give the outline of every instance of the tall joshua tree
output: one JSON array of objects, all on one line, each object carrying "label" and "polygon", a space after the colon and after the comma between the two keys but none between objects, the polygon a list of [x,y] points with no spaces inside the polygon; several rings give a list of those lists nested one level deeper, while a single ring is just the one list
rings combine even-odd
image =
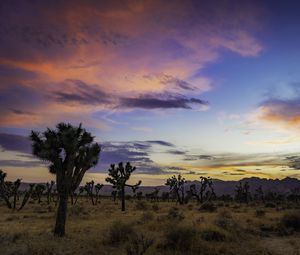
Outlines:
[{"label": "tall joshua tree", "polygon": [[101,149],[99,144],[94,142],[94,137],[84,129],[82,128],[81,124],[77,127],[70,124],[60,123],[56,126],[56,129],[48,129],[42,133],[32,131],[30,138],[32,141],[32,150],[34,155],[49,163],[49,171],[56,175],[57,190],[59,198],[59,204],[57,212],[56,222],[54,234],[58,236],[64,236],[65,232],[65,225],[66,219],[68,198],[71,193],[74,192],[79,185],[86,171],[97,164]]},{"label": "tall joshua tree", "polygon": [[106,181],[112,184],[113,188],[117,189],[120,193],[121,194],[122,206],[122,211],[125,211],[125,187],[130,187],[135,192],[141,183],[141,181],[140,181],[134,185],[130,185],[126,183],[129,179],[131,175],[131,173],[135,171],[137,167],[132,167],[130,163],[128,161],[125,166],[124,168],[123,163],[124,162],[120,162],[116,168],[114,163],[113,163],[108,171],[109,177],[106,178]]},{"label": "tall joshua tree", "polygon": [[179,174],[177,178],[175,175],[168,179],[167,180],[165,185],[169,186],[170,192],[171,192],[176,195],[177,201],[179,204],[183,204],[185,199],[184,194],[185,192],[184,187],[186,182],[184,178],[180,175]]},{"label": "tall joshua tree", "polygon": [[200,188],[198,193],[197,188],[195,184],[192,184],[190,187],[189,194],[192,196],[196,197],[197,201],[201,203],[205,202],[204,201],[204,197],[206,192],[208,195],[206,199],[209,200],[214,193],[213,182],[211,178],[209,177],[205,177],[201,176],[200,179]]}]

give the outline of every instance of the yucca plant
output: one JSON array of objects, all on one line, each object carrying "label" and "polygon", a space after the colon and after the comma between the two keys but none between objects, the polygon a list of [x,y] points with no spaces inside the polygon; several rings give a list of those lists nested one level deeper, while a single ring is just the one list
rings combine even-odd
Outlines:
[{"label": "yucca plant", "polygon": [[54,234],[58,236],[64,236],[65,232],[65,226],[67,211],[68,196],[76,190],[81,182],[83,177],[87,170],[96,165],[98,161],[101,149],[99,144],[94,142],[94,138],[90,133],[83,129],[81,124],[78,126],[74,126],[70,124],[60,123],[56,126],[56,129],[48,129],[42,133],[32,131],[30,137],[32,144],[32,151],[35,156],[49,163],[49,172],[56,175],[56,182],[59,199],[59,204],[57,212],[56,222]]},{"label": "yucca plant", "polygon": [[140,181],[134,185],[131,185],[127,184],[132,172],[136,171],[136,167],[131,166],[130,162],[126,162],[125,168],[122,162],[120,162],[116,168],[114,164],[111,165],[111,166],[109,170],[108,169],[109,175],[110,176],[106,178],[106,181],[112,184],[114,188],[120,192],[122,203],[122,211],[125,211],[125,187],[130,187],[135,192],[138,187],[140,186],[141,182],[142,181]]}]

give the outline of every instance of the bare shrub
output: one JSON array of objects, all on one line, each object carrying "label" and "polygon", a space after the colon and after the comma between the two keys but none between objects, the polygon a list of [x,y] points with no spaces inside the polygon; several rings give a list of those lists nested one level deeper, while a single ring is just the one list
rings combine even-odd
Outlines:
[{"label": "bare shrub", "polygon": [[202,230],[201,235],[202,239],[206,240],[207,241],[217,241],[217,242],[221,241],[225,241],[226,237],[225,234],[220,231],[216,229],[212,229],[208,228],[204,230]]},{"label": "bare shrub", "polygon": [[130,238],[126,248],[127,255],[143,255],[149,248],[149,247],[153,245],[154,241],[155,240],[151,238],[147,238],[142,234],[140,235],[135,235],[131,238]]},{"label": "bare shrub", "polygon": [[289,213],[288,213],[283,216],[280,221],[280,226],[281,232],[283,232],[287,234],[293,232],[293,231],[300,232],[300,217],[299,213],[293,212]]},{"label": "bare shrub", "polygon": [[173,226],[167,229],[166,233],[165,234],[165,240],[161,247],[168,250],[189,251],[191,250],[196,239],[196,231],[194,227],[186,226],[180,226],[176,225],[178,226]]},{"label": "bare shrub", "polygon": [[174,207],[173,207],[169,209],[168,214],[168,219],[175,220],[180,220],[184,219],[184,217],[183,213],[178,210],[178,208]]},{"label": "bare shrub", "polygon": [[148,208],[148,206],[146,202],[141,200],[137,200],[139,201],[136,201],[135,205],[135,209],[138,210],[147,210]]},{"label": "bare shrub", "polygon": [[120,244],[120,243],[128,241],[130,237],[135,235],[136,234],[132,224],[119,221],[114,221],[111,225],[107,230],[107,233],[104,242],[105,244],[116,245]]}]

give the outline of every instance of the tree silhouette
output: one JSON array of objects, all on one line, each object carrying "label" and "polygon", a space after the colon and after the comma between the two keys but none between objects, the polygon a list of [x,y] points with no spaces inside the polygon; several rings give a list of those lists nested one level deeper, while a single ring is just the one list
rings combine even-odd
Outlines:
[{"label": "tree silhouette", "polygon": [[53,187],[55,183],[53,180],[49,183],[49,182],[46,183],[47,193],[47,203],[50,204],[51,200],[51,196]]},{"label": "tree silhouette", "polygon": [[97,204],[100,198],[100,191],[103,187],[104,185],[99,183],[95,185],[95,191],[96,199],[95,203]]},{"label": "tree silhouette", "polygon": [[12,208],[12,206],[10,200],[9,201],[11,194],[10,189],[8,184],[9,183],[5,181],[7,174],[0,169],[0,195],[1,197],[5,202],[8,208]]},{"label": "tree silhouette", "polygon": [[136,171],[136,167],[132,167],[129,161],[126,164],[124,168],[123,163],[124,162],[120,162],[116,168],[114,163],[113,163],[108,171],[109,177],[106,178],[106,181],[112,184],[113,188],[117,189],[120,193],[121,194],[122,206],[122,211],[125,211],[125,187],[131,187],[134,193],[141,183],[141,181],[140,181],[134,185],[130,185],[126,183],[130,178],[132,172]]},{"label": "tree silhouette", "polygon": [[177,201],[179,204],[183,204],[184,202],[185,197],[184,196],[185,190],[184,192],[185,179],[180,175],[179,174],[177,178],[175,175],[168,179],[167,180],[165,185],[169,186],[170,192],[174,193],[176,195]]},{"label": "tree silhouette", "polygon": [[101,149],[99,143],[93,143],[94,137],[84,129],[82,128],[81,124],[77,127],[70,124],[60,123],[56,127],[56,129],[48,129],[42,133],[32,131],[30,138],[32,141],[32,150],[34,155],[49,163],[49,169],[50,173],[56,174],[57,191],[59,196],[59,204],[57,212],[56,222],[54,234],[58,236],[64,236],[65,232],[65,225],[66,219],[68,198],[71,193],[75,191],[78,187],[86,171],[97,164]]},{"label": "tree silhouette", "polygon": [[190,190],[188,191],[190,195],[196,197],[197,201],[201,203],[203,203],[204,202],[205,194],[207,194],[206,199],[207,201],[210,200],[211,196],[214,195],[213,183],[211,178],[209,177],[205,177],[201,176],[200,179],[200,188],[198,192],[195,184],[193,184],[190,186]]},{"label": "tree silhouette", "polygon": [[248,204],[249,203],[250,195],[251,197],[250,191],[250,187],[248,182],[245,182],[243,185],[240,181],[239,183],[240,184],[236,186],[235,191],[235,197],[236,201],[240,202],[241,203],[243,202]]}]

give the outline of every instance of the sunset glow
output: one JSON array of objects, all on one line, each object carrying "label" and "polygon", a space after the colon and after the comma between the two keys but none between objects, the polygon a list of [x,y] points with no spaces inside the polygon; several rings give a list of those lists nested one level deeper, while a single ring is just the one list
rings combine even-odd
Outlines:
[{"label": "sunset glow", "polygon": [[20,178],[29,182],[41,182],[53,179],[45,164],[32,156],[28,136],[31,130],[41,131],[48,127],[53,128],[59,122],[81,123],[103,145],[98,165],[87,173],[84,180],[94,179],[104,183],[110,163],[129,161],[138,168],[131,181],[143,179],[143,185],[163,184],[170,175],[181,173],[189,180],[199,179],[201,175],[224,180],[237,180],[248,177],[273,178],[300,177],[300,71],[300,4],[296,1],[244,1],[130,1],[0,1],[0,168],[6,171],[10,180]]}]

